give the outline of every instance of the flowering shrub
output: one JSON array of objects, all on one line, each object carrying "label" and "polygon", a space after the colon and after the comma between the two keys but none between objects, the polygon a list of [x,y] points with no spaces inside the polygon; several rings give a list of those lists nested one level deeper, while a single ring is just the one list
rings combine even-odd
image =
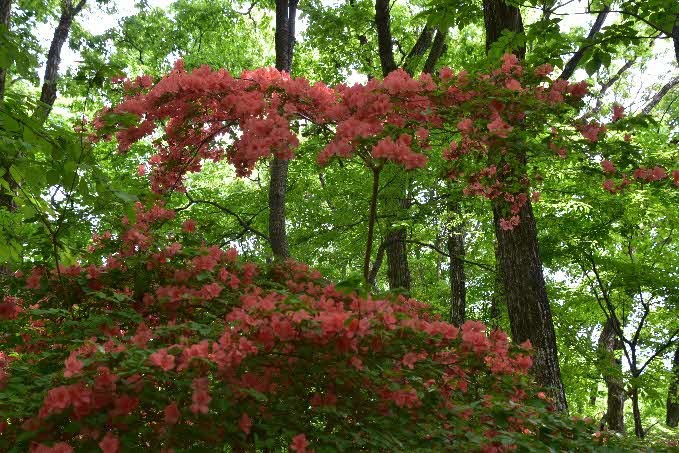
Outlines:
[{"label": "flowering shrub", "polygon": [[485,325],[470,320],[459,328],[430,316],[426,304],[401,297],[380,300],[356,291],[340,290],[303,264],[292,261],[263,267],[238,260],[236,251],[200,244],[194,222],[184,222],[184,229],[175,228],[175,213],[157,204],[146,210],[139,204],[135,219],[125,219],[120,232],[94,236],[89,261],[52,270],[37,268],[14,278],[12,295],[4,296],[0,312],[0,450],[7,451],[58,452],[85,451],[218,451],[227,446],[236,451],[270,448],[300,452],[348,450],[417,451],[447,450],[500,452],[520,448],[593,448],[607,437],[592,438],[584,422],[570,421],[552,411],[550,399],[532,385],[526,373],[531,364],[529,345],[513,346],[502,331],[487,333]]},{"label": "flowering shrub", "polygon": [[[121,151],[127,151],[133,143],[161,129],[163,134],[153,142],[158,152],[149,159],[151,184],[156,193],[183,189],[182,178],[188,172],[200,171],[202,159],[228,159],[241,175],[248,174],[258,160],[274,155],[286,159],[291,159],[298,144],[298,129],[309,128],[316,136],[325,136],[326,144],[317,154],[318,163],[325,166],[331,159],[357,156],[373,169],[378,169],[388,160],[409,169],[425,167],[431,154],[437,153],[449,161],[448,176],[466,181],[465,194],[503,200],[507,204],[501,227],[510,231],[519,223],[519,213],[529,198],[531,181],[526,167],[526,154],[566,157],[569,146],[587,148],[604,138],[608,128],[595,120],[576,119],[588,90],[586,82],[575,83],[549,78],[553,68],[548,64],[530,70],[523,67],[515,56],[507,54],[502,59],[501,67],[485,73],[454,72],[444,67],[435,78],[426,73],[415,79],[402,70],[395,70],[382,80],[374,78],[365,84],[329,87],[268,68],[245,71],[237,79],[224,70],[214,71],[206,66],[186,73],[180,60],[175,69],[154,84],[149,76],[132,81],[123,79],[126,96],[123,102],[99,116],[94,124],[103,138],[115,133]],[[625,129],[623,108],[617,105],[613,112],[614,130]],[[656,181],[666,179],[668,172],[659,167],[653,174]],[[611,180],[604,185],[605,190],[616,191]],[[648,177],[634,173],[637,180],[648,181]],[[676,185],[679,170],[672,172]]]}]

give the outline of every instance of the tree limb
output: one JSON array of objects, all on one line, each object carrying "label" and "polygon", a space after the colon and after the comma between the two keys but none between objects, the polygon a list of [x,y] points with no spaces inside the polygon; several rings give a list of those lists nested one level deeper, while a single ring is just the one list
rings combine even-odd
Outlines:
[{"label": "tree limb", "polygon": [[636,61],[637,57],[627,60],[623,66],[607,81],[601,85],[601,89],[598,94],[596,104],[591,113],[598,113],[603,105],[603,98],[608,89],[616,83],[620,78],[624,72],[631,68]]},{"label": "tree limb", "polygon": [[431,46],[435,30],[427,25],[425,25],[417,40],[403,61],[402,65],[404,69],[409,75],[413,76],[416,68],[421,58]]},{"label": "tree limb", "polygon": [[446,46],[445,44],[448,32],[448,29],[442,30],[437,28],[436,32],[431,49],[426,61],[423,69],[423,73],[429,74],[433,73],[436,64],[442,55],[445,51]]},{"label": "tree limb", "polygon": [[75,17],[85,6],[86,0],[80,0],[74,5],[71,0],[67,0],[62,3],[61,15],[53,36],[47,57],[46,66],[39,104],[33,114],[34,119],[44,122],[49,115],[57,96],[57,81],[62,48],[68,36],[73,21]]},{"label": "tree limb", "polygon": [[192,204],[202,203],[213,206],[217,208],[221,211],[230,215],[235,218],[238,223],[246,230],[249,231],[267,241],[269,241],[269,236],[254,228],[251,224],[254,219],[259,213],[263,212],[263,210],[257,213],[248,220],[244,220],[238,213],[216,202],[210,200],[196,199],[191,196],[187,190],[186,195],[191,205]]},{"label": "tree limb", "polygon": [[375,9],[375,24],[377,29],[378,41],[378,50],[383,76],[385,76],[397,68],[394,58],[392,38],[390,27],[390,23],[389,0],[376,0]]},{"label": "tree limb", "polygon": [[[566,64],[563,71],[559,77],[559,79],[567,80],[572,76],[584,55],[586,49],[591,46],[585,45],[580,46],[580,47]],[[594,37],[601,29],[610,10],[610,6],[607,5],[603,10],[599,12],[585,41],[591,41]]]},{"label": "tree limb", "polygon": [[[415,240],[406,240],[407,243],[416,244],[425,247],[429,248],[446,257],[450,257],[450,254],[442,250],[434,244],[427,243]],[[483,269],[494,273],[495,269],[490,265],[469,260],[466,259],[462,256],[456,256],[454,257],[465,263],[477,266]]]},{"label": "tree limb", "polygon": [[674,87],[679,84],[679,76],[675,76],[675,77],[665,84],[651,99],[644,107],[641,111],[645,114],[649,114],[660,102],[667,93]]}]

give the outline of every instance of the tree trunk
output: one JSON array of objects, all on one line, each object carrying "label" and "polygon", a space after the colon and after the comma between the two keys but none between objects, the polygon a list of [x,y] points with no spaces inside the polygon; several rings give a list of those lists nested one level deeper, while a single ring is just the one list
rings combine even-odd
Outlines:
[{"label": "tree trunk", "polygon": [[[483,0],[483,8],[486,37],[486,52],[490,49],[491,45],[501,37],[503,31],[507,30],[511,32],[519,33],[523,33],[524,29],[521,16],[520,11],[517,7],[506,4],[504,0]],[[517,56],[521,59],[525,58],[526,49],[523,47],[516,52]]]},{"label": "tree trunk", "polygon": [[389,0],[376,0],[375,9],[375,23],[377,31],[378,43],[378,50],[383,76],[385,76],[397,68],[394,58],[391,32],[390,27],[390,23]]},{"label": "tree trunk", "polygon": [[382,241],[379,246],[377,252],[375,260],[369,274],[368,281],[371,288],[376,291],[377,290],[376,283],[377,276],[381,267],[383,260],[385,252],[385,243],[386,242]]},{"label": "tree trunk", "polygon": [[407,233],[406,229],[399,228],[388,232],[385,238],[387,258],[387,273],[390,290],[405,290],[409,291],[411,288],[411,279],[407,255],[406,243]]},{"label": "tree trunk", "polygon": [[[544,279],[538,244],[537,227],[529,199],[519,212],[520,224],[513,230],[505,231],[500,226],[500,219],[504,217],[505,202],[496,198],[492,203],[502,285],[507,306],[513,340],[520,343],[530,339],[534,352],[534,362],[532,373],[539,384],[550,389],[557,409],[567,411],[567,405],[563,384],[561,379],[554,327]],[[499,38],[504,30],[520,33],[524,32],[520,11],[517,7],[508,5],[502,0],[483,0],[484,21],[486,30],[486,50],[490,49],[491,45]],[[525,58],[525,47],[517,51],[519,58]],[[525,165],[526,157],[524,152],[517,158]]]},{"label": "tree trunk", "polygon": [[[280,260],[286,260],[290,255],[286,229],[286,215],[285,211],[287,182],[289,164],[288,160],[282,159],[274,156],[270,171],[269,196],[269,233],[270,243],[274,257]],[[291,69],[295,40],[295,28],[297,0],[276,0],[276,28],[275,35],[276,69],[290,73]]]},{"label": "tree trunk", "polygon": [[489,324],[492,329],[496,329],[500,328],[502,317],[503,306],[506,307],[506,299],[504,289],[504,281],[502,277],[502,271],[498,248],[496,239],[494,246],[495,266],[495,271],[493,283],[493,289],[489,317]]},{"label": "tree trunk", "polygon": [[678,345],[674,355],[671,382],[668,390],[667,403],[666,423],[668,427],[676,428],[679,424],[679,345]]},{"label": "tree trunk", "polygon": [[644,438],[645,434],[643,428],[641,415],[640,411],[639,400],[639,391],[637,387],[633,387],[631,391],[631,397],[633,405],[633,415],[635,431],[636,438]]},{"label": "tree trunk", "polygon": [[[10,25],[11,0],[0,0],[0,24],[4,25],[8,30]],[[3,100],[4,96],[7,68],[0,67],[0,104]]]},{"label": "tree trunk", "polygon": [[448,200],[448,211],[454,215],[454,223],[450,228],[447,242],[447,246],[449,257],[449,265],[451,296],[451,303],[450,322],[458,326],[465,322],[466,298],[466,284],[464,262],[465,249],[464,244],[464,228],[461,219],[461,209],[459,200],[452,198],[454,195]]},{"label": "tree trunk", "polygon": [[563,71],[559,77],[560,79],[567,80],[572,76],[591,44],[588,43],[598,34],[606,19],[610,10],[610,5],[606,5],[598,14],[589,32],[585,42],[573,55],[565,65]]},{"label": "tree trunk", "polygon": [[492,203],[503,291],[507,305],[513,341],[520,343],[530,339],[534,352],[532,372],[539,384],[550,389],[558,410],[568,410],[563,386],[561,379],[554,326],[546,289],[539,252],[536,225],[530,201],[526,202],[519,214],[521,223],[511,231],[505,231],[500,226],[500,220],[503,216],[504,202],[495,198]]},{"label": "tree trunk", "polygon": [[672,29],[672,38],[674,46],[676,63],[679,64],[679,14],[677,14],[674,25]]},{"label": "tree trunk", "polygon": [[420,61],[431,45],[434,33],[434,29],[426,25],[425,25],[418,39],[406,57],[403,64],[403,69],[412,77],[415,73],[416,69],[419,65]]},{"label": "tree trunk", "polygon": [[[389,227],[384,237],[387,259],[387,273],[390,290],[410,290],[411,282],[406,245],[407,231],[403,228],[394,228]],[[375,9],[375,23],[377,31],[379,56],[383,77],[398,68],[394,59],[390,23],[389,0],[376,0]],[[383,179],[386,183],[385,187],[386,211],[395,215],[398,220],[400,216],[406,206],[405,199],[407,195],[408,179],[403,168],[390,165],[384,168],[385,173]]]},{"label": "tree trunk", "polygon": [[33,114],[33,118],[43,123],[48,117],[53,107],[57,94],[57,82],[62,48],[68,37],[73,20],[77,14],[81,11],[85,4],[86,0],[79,0],[77,4],[73,4],[72,0],[68,0],[62,3],[61,15],[53,36],[47,57],[45,73],[41,92],[40,101]]},{"label": "tree trunk", "polygon": [[648,102],[642,109],[642,113],[649,114],[660,102],[666,94],[676,86],[679,85],[679,76],[675,76],[675,77],[668,81]]},{"label": "tree trunk", "polygon": [[442,30],[437,28],[430,52],[424,65],[423,72],[429,74],[433,73],[437,62],[445,51],[446,47],[445,43],[447,36],[447,29]]},{"label": "tree trunk", "polygon": [[621,361],[616,359],[614,355],[614,351],[621,349],[622,345],[616,333],[613,318],[608,318],[598,341],[598,355],[599,367],[607,387],[607,409],[604,420],[610,430],[625,434],[624,419],[624,410],[625,394],[624,383],[622,379],[622,372]]},{"label": "tree trunk", "polygon": [[287,180],[289,161],[274,156],[270,170],[269,197],[269,228],[268,230],[272,251],[276,259],[285,260],[290,256],[285,223],[286,219],[285,211]]},{"label": "tree trunk", "polygon": [[384,237],[387,260],[387,274],[390,290],[404,290],[409,291],[411,287],[411,277],[409,267],[406,242],[407,238],[407,228],[396,225],[407,218],[408,199],[407,191],[409,179],[404,169],[395,164],[388,164],[382,169],[384,185],[380,190],[380,195],[384,212],[389,215],[386,220],[388,223]]}]

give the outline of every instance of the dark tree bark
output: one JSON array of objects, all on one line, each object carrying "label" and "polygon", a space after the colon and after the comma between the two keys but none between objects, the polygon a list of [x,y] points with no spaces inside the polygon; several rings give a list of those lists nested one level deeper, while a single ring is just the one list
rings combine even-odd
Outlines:
[{"label": "dark tree bark", "polygon": [[[11,0],[0,0],[0,24],[4,25],[8,30],[10,25]],[[7,68],[0,67],[0,102],[2,102],[4,96]]]},{"label": "dark tree bark", "polygon": [[[410,290],[411,282],[406,244],[407,232],[405,228],[388,229],[384,237],[387,259],[387,273],[390,289]],[[394,58],[390,23],[389,0],[376,0],[375,9],[375,22],[378,38],[378,50],[383,76],[387,75],[397,68]],[[394,212],[401,212],[406,206],[405,200],[408,182],[403,169],[391,166],[385,169],[386,174],[384,179],[391,182],[386,184],[393,186],[386,191],[390,193],[387,197],[387,206]]]},{"label": "dark tree bark", "polygon": [[375,9],[375,21],[378,38],[378,51],[383,75],[385,76],[397,68],[394,58],[392,38],[390,27],[390,23],[389,0],[376,0]]},{"label": "dark tree bark", "polygon": [[554,327],[544,279],[537,237],[536,223],[533,214],[531,204],[528,200],[519,213],[520,224],[511,231],[504,231],[500,226],[500,219],[504,217],[505,204],[497,199],[492,201],[496,239],[498,248],[499,268],[501,273],[503,294],[506,301],[513,341],[520,343],[530,339],[534,352],[532,372],[539,384],[550,389],[558,410],[567,410],[564,388],[561,379]]},{"label": "dark tree bark", "polygon": [[368,278],[368,282],[371,287],[374,288],[376,287],[376,279],[382,264],[386,248],[383,240],[379,246],[377,252],[375,260],[369,274]]},{"label": "dark tree bark", "polygon": [[673,360],[672,379],[668,390],[666,419],[666,423],[668,427],[676,428],[679,424],[679,344],[675,351]]},{"label": "dark tree bark", "polygon": [[603,420],[609,429],[623,434],[625,433],[624,420],[624,405],[626,394],[622,377],[622,372],[621,361],[615,359],[614,352],[622,348],[622,343],[617,334],[617,331],[614,325],[615,320],[609,316],[598,341],[598,355],[599,367],[607,387],[607,410]]},{"label": "dark tree bark", "polygon": [[[502,32],[506,30],[517,33],[524,33],[524,28],[520,11],[517,7],[508,4],[503,0],[483,0],[483,8],[486,39],[486,52],[490,49],[491,45],[501,37]],[[521,59],[525,58],[526,47],[517,50],[517,56]]]},{"label": "dark tree bark", "polygon": [[372,188],[370,202],[369,220],[366,245],[364,259],[364,267],[363,271],[364,281],[369,284],[371,276],[370,263],[371,258],[375,224],[377,215],[377,207],[379,188],[379,178],[381,170],[381,167],[376,167],[372,169]]},{"label": "dark tree bark", "polygon": [[425,54],[432,44],[432,40],[435,30],[427,25],[425,25],[418,39],[406,57],[403,64],[403,68],[409,75],[413,76],[422,56]]},{"label": "dark tree bark", "polygon": [[62,48],[68,37],[73,20],[85,6],[86,0],[79,0],[76,4],[71,0],[67,0],[62,3],[61,15],[53,36],[47,57],[45,73],[39,103],[34,112],[33,118],[39,121],[44,122],[48,117],[52,109],[57,96],[57,82]]},{"label": "dark tree bark", "polygon": [[645,114],[649,114],[660,102],[667,93],[676,86],[679,85],[679,76],[676,76],[665,84],[649,101],[641,111]]},{"label": "dark tree bark", "polygon": [[405,290],[409,291],[411,288],[411,278],[407,256],[406,239],[407,241],[407,230],[404,228],[400,228],[389,231],[385,237],[387,258],[387,273],[389,284],[391,290]]},{"label": "dark tree bark", "polygon": [[566,64],[563,71],[559,77],[560,79],[567,80],[573,75],[590,44],[589,43],[601,29],[610,10],[610,5],[606,5],[598,14],[587,37],[587,42],[585,43],[577,50]]},{"label": "dark tree bark", "polygon": [[678,65],[679,63],[679,14],[677,14],[674,25],[672,29],[672,34],[671,34],[674,46],[675,54],[675,59]]},{"label": "dark tree bark", "polygon": [[445,30],[437,29],[433,41],[430,52],[425,63],[423,70],[424,73],[430,74],[434,71],[436,64],[444,52],[446,47],[447,29]]},{"label": "dark tree bark", "polygon": [[[290,255],[286,229],[286,213],[285,213],[287,181],[289,161],[275,156],[271,164],[269,190],[269,233],[270,243],[274,257],[280,260],[286,260]],[[291,71],[295,40],[295,27],[297,4],[297,0],[276,0],[276,29],[275,34],[276,68],[289,73]]]},{"label": "dark tree bark", "polygon": [[[518,343],[530,340],[534,353],[534,364],[531,371],[539,384],[550,389],[558,410],[567,410],[567,404],[559,366],[555,332],[543,274],[537,235],[537,227],[529,199],[519,212],[520,222],[514,230],[506,231],[500,227],[500,219],[504,217],[505,202],[496,198],[492,202],[499,269],[511,327],[512,339]],[[503,0],[483,0],[483,7],[487,50],[501,35],[504,29],[519,33],[524,32],[520,11],[517,7],[506,4]],[[515,157],[525,164],[526,157],[523,151],[513,150],[521,154]],[[518,52],[520,57],[525,57],[525,48]]]},{"label": "dark tree bark", "polygon": [[[450,320],[452,324],[460,325],[465,322],[466,299],[466,283],[464,261],[465,250],[464,237],[464,226],[459,220],[449,231],[447,242],[447,248],[449,256],[449,273],[451,293],[451,303]],[[448,211],[455,214],[461,214],[461,209],[459,201],[451,198],[448,203]]]},{"label": "dark tree bark", "polygon": [[639,402],[639,390],[636,386],[631,389],[630,396],[632,401],[633,409],[633,416],[635,432],[636,437],[640,439],[644,438],[646,433],[643,428]]}]

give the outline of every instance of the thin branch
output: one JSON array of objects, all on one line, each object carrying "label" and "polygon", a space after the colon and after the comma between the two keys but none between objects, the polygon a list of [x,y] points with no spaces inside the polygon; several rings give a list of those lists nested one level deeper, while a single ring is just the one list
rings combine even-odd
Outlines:
[{"label": "thin branch", "polygon": [[636,56],[630,60],[626,60],[625,64],[607,81],[605,83],[601,84],[601,88],[597,96],[596,106],[591,110],[591,114],[598,113],[603,105],[603,98],[608,89],[616,83],[624,73],[632,67],[638,58]]},{"label": "thin branch", "polygon": [[661,354],[670,347],[676,343],[675,336],[679,335],[679,328],[677,328],[670,336],[668,341],[666,342],[652,354],[638,370],[637,376],[641,375],[643,371],[650,363],[653,360]]},{"label": "thin branch", "polygon": [[[450,258],[452,256],[450,254],[440,249],[440,248],[433,244],[428,243],[415,240],[406,240],[407,243],[415,244],[423,246],[431,249],[442,255]],[[496,272],[493,266],[483,263],[472,261],[464,258],[464,256],[459,256],[453,256],[453,257],[465,263],[477,266],[487,271],[495,273]]]},{"label": "thin branch", "polygon": [[667,93],[679,84],[679,76],[676,76],[665,84],[651,99],[643,108],[642,111],[645,114],[649,114],[660,102]]},{"label": "thin branch", "polygon": [[[568,80],[572,76],[579,64],[589,46],[583,43],[580,47],[566,64],[563,71],[559,77],[559,79]],[[610,10],[610,6],[607,5],[603,10],[599,12],[589,32],[585,42],[591,41],[600,31]]]},{"label": "thin branch", "polygon": [[213,206],[217,208],[221,211],[230,215],[235,218],[238,223],[246,230],[251,232],[269,242],[269,236],[254,228],[251,224],[256,216],[265,210],[262,210],[257,213],[248,220],[244,220],[239,214],[225,206],[210,200],[196,199],[191,196],[187,190],[186,195],[191,205],[192,204],[202,203]]}]

